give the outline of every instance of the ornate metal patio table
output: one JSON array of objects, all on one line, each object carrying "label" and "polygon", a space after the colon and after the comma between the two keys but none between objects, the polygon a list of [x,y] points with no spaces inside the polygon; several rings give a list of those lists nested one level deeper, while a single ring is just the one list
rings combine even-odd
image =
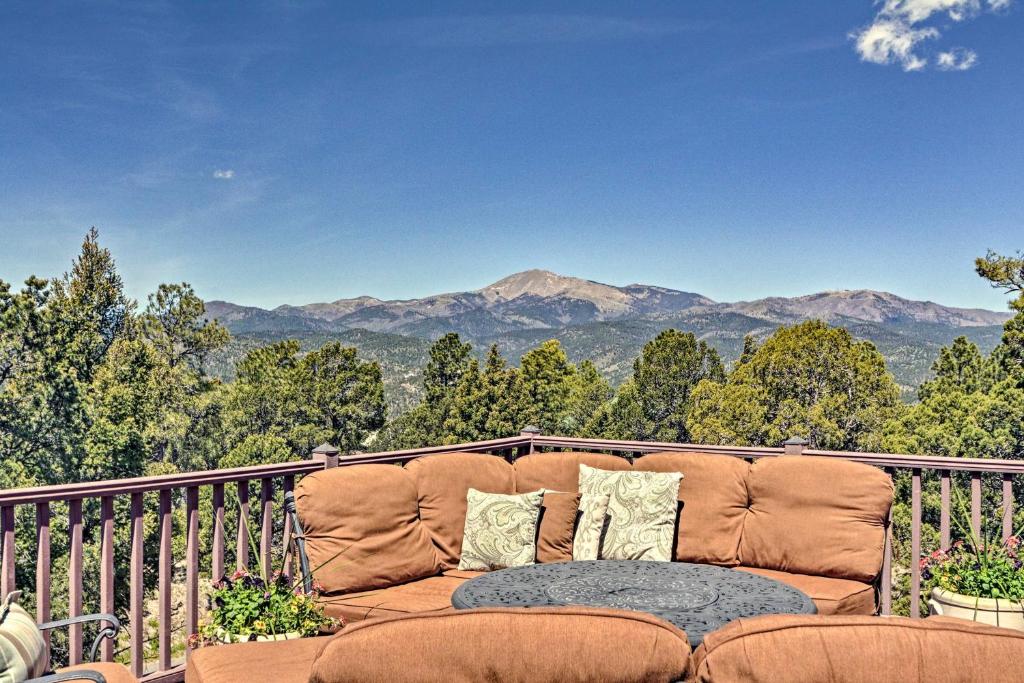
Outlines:
[{"label": "ornate metal patio table", "polygon": [[766,614],[796,613],[814,614],[816,609],[811,599],[802,592],[783,583],[747,572],[708,565],[671,562],[599,560],[528,565],[487,573],[463,583],[453,594],[452,603],[455,608],[578,605],[619,608],[643,611],[667,620],[686,632],[692,646],[696,647],[707,634],[736,619]]}]

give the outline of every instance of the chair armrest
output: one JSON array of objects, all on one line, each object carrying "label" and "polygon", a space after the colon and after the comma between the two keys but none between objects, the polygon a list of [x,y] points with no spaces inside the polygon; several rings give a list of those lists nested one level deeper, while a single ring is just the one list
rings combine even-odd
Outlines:
[{"label": "chair armrest", "polygon": [[[90,661],[96,661],[96,656],[100,643],[106,638],[114,639],[122,627],[116,615],[100,613],[98,614],[82,615],[61,620],[44,623],[37,627],[42,631],[46,631],[61,628],[65,628],[72,625],[97,621],[110,623],[99,631],[92,645],[90,652]],[[74,680],[72,679],[51,679],[55,680]],[[95,675],[102,677],[99,673]]]},{"label": "chair armrest", "polygon": [[75,671],[60,672],[46,675],[36,678],[26,680],[25,683],[58,683],[66,681],[90,681],[93,683],[107,683],[105,678],[100,672],[89,670],[79,670]]}]

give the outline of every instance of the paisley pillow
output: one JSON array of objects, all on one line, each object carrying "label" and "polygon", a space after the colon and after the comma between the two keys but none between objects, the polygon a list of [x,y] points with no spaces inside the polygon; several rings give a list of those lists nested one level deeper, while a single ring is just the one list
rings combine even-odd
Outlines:
[{"label": "paisley pillow", "polygon": [[45,643],[34,619],[17,602],[21,595],[19,590],[8,595],[0,605],[0,681],[20,681],[41,676],[47,668],[47,655]]},{"label": "paisley pillow", "polygon": [[588,494],[609,496],[608,509],[608,525],[600,544],[599,559],[671,561],[678,505],[678,493],[682,474],[677,472],[605,471],[580,464],[579,488],[584,497]]},{"label": "paisley pillow", "polygon": [[537,525],[544,493],[540,491],[518,495],[486,493],[470,488],[467,493],[467,510],[459,569],[485,571],[535,563]]},{"label": "paisley pillow", "polygon": [[609,494],[583,493],[580,498],[578,509],[578,520],[573,542],[572,557],[573,561],[597,560],[599,556],[601,541],[604,532],[609,502]]}]

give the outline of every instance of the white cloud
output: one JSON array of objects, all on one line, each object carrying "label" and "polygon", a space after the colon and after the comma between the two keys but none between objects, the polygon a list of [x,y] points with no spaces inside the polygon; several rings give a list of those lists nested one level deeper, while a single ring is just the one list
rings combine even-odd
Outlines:
[{"label": "white cloud", "polygon": [[[922,45],[925,41],[940,38],[941,34],[938,28],[921,24],[930,20],[939,21],[945,18],[955,23],[967,20],[985,11],[997,12],[1008,8],[1013,0],[877,0],[876,4],[881,6],[871,24],[850,34],[855,43],[855,48],[863,61],[878,64],[898,64],[906,71],[919,71],[929,65],[929,57],[922,53]],[[977,53],[966,48],[956,48],[938,53],[935,62],[938,69],[950,71],[966,71],[977,63]]]},{"label": "white cloud", "polygon": [[218,169],[213,172],[213,177],[217,179],[228,180],[233,179],[235,175],[235,171],[232,169]]},{"label": "white cloud", "polygon": [[941,52],[937,55],[936,65],[940,70],[951,71],[965,71],[973,67],[977,62],[977,54],[972,50],[964,48],[955,48],[949,51]]}]

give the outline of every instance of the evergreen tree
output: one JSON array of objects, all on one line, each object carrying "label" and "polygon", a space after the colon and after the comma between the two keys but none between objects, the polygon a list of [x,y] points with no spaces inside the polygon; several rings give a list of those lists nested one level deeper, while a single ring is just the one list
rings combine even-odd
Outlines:
[{"label": "evergreen tree", "polygon": [[613,432],[624,438],[656,441],[687,442],[691,440],[687,422],[692,403],[692,391],[702,381],[717,383],[724,381],[724,369],[717,351],[702,341],[698,341],[693,334],[669,329],[658,334],[655,339],[647,343],[634,363],[632,379],[628,386],[623,388],[613,407],[611,421],[615,425]]},{"label": "evergreen tree", "polygon": [[433,343],[429,351],[429,359],[423,374],[423,383],[426,403],[435,408],[441,407],[451,396],[469,365],[472,346],[467,343],[462,343],[457,333],[448,333]]},{"label": "evergreen tree", "polygon": [[1018,252],[1016,257],[1002,256],[990,251],[985,257],[976,259],[976,272],[993,286],[1015,296],[1008,305],[1015,314],[1004,326],[1001,347],[997,356],[1003,366],[1019,386],[1024,386],[1024,252]]},{"label": "evergreen tree", "polygon": [[900,412],[897,385],[885,368],[884,359],[870,342],[854,340],[845,329],[831,327],[820,321],[809,321],[790,327],[781,327],[753,353],[747,361],[736,366],[723,385],[706,380],[694,391],[694,405],[688,424],[693,437],[700,442],[742,445],[777,445],[790,436],[807,437],[813,448],[843,450],[877,450],[880,446],[883,424]]},{"label": "evergreen tree", "polygon": [[576,377],[576,368],[568,359],[558,340],[548,340],[522,356],[520,365],[522,378],[528,400],[536,425],[547,433],[558,433],[570,407],[570,402]]}]

